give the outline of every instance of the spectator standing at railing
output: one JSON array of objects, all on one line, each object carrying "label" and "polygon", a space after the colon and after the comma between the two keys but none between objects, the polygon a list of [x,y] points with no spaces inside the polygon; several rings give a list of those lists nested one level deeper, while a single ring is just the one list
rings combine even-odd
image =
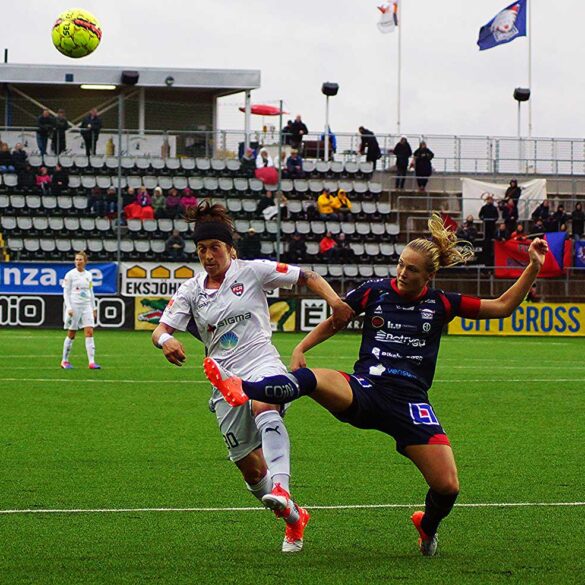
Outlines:
[{"label": "spectator standing at railing", "polygon": [[552,216],[554,223],[556,229],[552,231],[566,231],[567,224],[569,220],[569,215],[565,211],[564,204],[559,204],[556,211],[554,212]]},{"label": "spectator standing at railing", "polygon": [[49,175],[47,167],[40,167],[35,179],[35,183],[38,190],[43,194],[49,194],[52,180],[52,177]]},{"label": "spectator standing at railing", "polygon": [[531,216],[533,221],[535,221],[539,219],[543,220],[543,222],[547,219],[550,214],[550,203],[546,198],[534,211]]},{"label": "spectator standing at railing", "polygon": [[97,143],[102,126],[102,120],[98,113],[96,108],[93,108],[87,116],[83,118],[80,128],[82,137],[85,144],[86,153],[88,157],[92,154],[96,154],[96,149]]},{"label": "spectator standing at railing", "polygon": [[308,133],[308,128],[302,120],[300,113],[296,117],[290,128],[291,136],[290,144],[292,148],[302,152],[302,143],[303,139]]},{"label": "spectator standing at railing", "polygon": [[492,241],[496,230],[496,225],[499,218],[498,210],[494,203],[494,198],[492,194],[487,194],[485,198],[485,203],[481,208],[479,212],[479,218],[483,221],[484,227],[484,239],[487,243]]},{"label": "spectator standing at railing", "polygon": [[396,190],[403,190],[404,188],[410,158],[413,153],[412,149],[408,141],[406,136],[402,136],[399,142],[393,147],[392,152],[396,157],[396,179],[395,186]]},{"label": "spectator standing at railing", "polygon": [[292,149],[290,155],[286,160],[286,177],[291,179],[302,178],[304,177],[303,167],[302,169],[303,161],[296,149]]},{"label": "spectator standing at railing", "polygon": [[434,158],[434,154],[427,146],[425,141],[421,141],[418,148],[414,151],[413,155],[414,159],[413,163],[418,187],[421,192],[426,191],[426,186],[433,171],[431,160]]},{"label": "spectator standing at railing", "polygon": [[17,172],[25,168],[28,162],[28,155],[24,149],[22,143],[16,143],[16,144],[12,153],[12,157],[13,163]]},{"label": "spectator standing at railing", "polygon": [[[327,134],[328,135],[330,155],[336,153],[337,149],[337,141],[336,136],[332,131],[329,125]],[[324,145],[325,141],[325,133],[321,133],[320,139],[323,143]]]},{"label": "spectator standing at railing", "polygon": [[51,190],[53,195],[57,196],[62,194],[64,190],[68,189],[69,183],[69,172],[61,166],[58,162],[55,167],[54,171],[52,175],[52,181]]},{"label": "spectator standing at railing", "polygon": [[245,150],[244,154],[240,160],[241,165],[240,170],[244,176],[249,178],[254,177],[256,168],[256,157],[253,149],[248,147]]},{"label": "spectator standing at railing", "polygon": [[571,215],[572,227],[572,233],[573,239],[577,240],[581,239],[584,233],[585,215],[583,211],[582,202],[577,202]]},{"label": "spectator standing at railing", "polygon": [[292,127],[293,121],[289,119],[286,124],[282,129],[282,144],[285,146],[290,146],[291,142],[292,134]]},{"label": "spectator standing at railing", "polygon": [[166,199],[161,188],[157,186],[153,191],[152,204],[156,218],[165,218],[165,213]]},{"label": "spectator standing at railing", "polygon": [[514,230],[518,222],[518,213],[517,208],[512,198],[508,198],[504,200],[499,202],[498,205],[501,215],[502,220],[506,223],[507,230],[510,234]]},{"label": "spectator standing at railing", "polygon": [[468,215],[466,219],[457,230],[456,234],[458,238],[469,242],[474,245],[476,238],[477,240],[478,233],[477,229],[474,224],[474,220],[473,215]]},{"label": "spectator standing at railing", "polygon": [[7,143],[2,143],[0,146],[0,173],[13,172],[16,170],[13,157],[13,156]]},{"label": "spectator standing at railing", "polygon": [[529,245],[531,241],[527,236],[521,223],[518,223],[515,230],[510,234],[510,239],[523,243],[527,243]]},{"label": "spectator standing at railing", "polygon": [[506,227],[506,223],[502,221],[498,225],[497,229],[494,235],[494,239],[497,241],[505,241],[509,239],[509,235],[510,233]]},{"label": "spectator standing at railing", "polygon": [[506,191],[504,197],[506,199],[511,198],[514,202],[515,206],[517,207],[518,201],[521,195],[522,191],[521,187],[519,187],[516,179],[511,179],[509,185]]},{"label": "spectator standing at railing", "polygon": [[361,137],[361,141],[358,154],[366,156],[366,161],[373,163],[373,168],[375,171],[377,162],[382,156],[380,148],[377,139],[372,131],[361,126],[357,129]]},{"label": "spectator standing at railing", "polygon": [[44,109],[39,117],[37,121],[37,145],[42,156],[46,155],[48,141],[51,137],[55,129],[55,117],[51,115],[48,109]]},{"label": "spectator standing at railing", "polygon": [[52,139],[52,149],[55,154],[58,155],[66,150],[66,132],[71,126],[66,117],[64,109],[58,109],[57,116],[55,119],[55,130]]}]

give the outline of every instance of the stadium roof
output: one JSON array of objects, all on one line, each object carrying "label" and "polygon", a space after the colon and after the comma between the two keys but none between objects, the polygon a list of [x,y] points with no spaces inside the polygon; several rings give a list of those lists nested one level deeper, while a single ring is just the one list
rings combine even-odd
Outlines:
[{"label": "stadium roof", "polygon": [[200,69],[106,66],[20,64],[0,63],[0,83],[43,85],[78,86],[82,84],[105,84],[123,87],[122,76],[123,71],[131,71],[140,74],[135,87],[166,88],[170,87],[174,88],[198,90],[202,89],[213,90],[218,95],[225,95],[260,88],[261,74],[260,70]]}]

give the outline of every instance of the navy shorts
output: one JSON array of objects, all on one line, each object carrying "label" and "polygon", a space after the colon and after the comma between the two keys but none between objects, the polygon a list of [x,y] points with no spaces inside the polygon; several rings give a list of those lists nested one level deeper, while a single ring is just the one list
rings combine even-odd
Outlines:
[{"label": "navy shorts", "polygon": [[396,448],[398,452],[404,455],[404,448],[411,445],[437,444],[450,445],[448,438],[433,410],[432,406],[423,398],[419,400],[404,396],[361,375],[351,375],[341,372],[347,378],[353,393],[353,403],[345,412],[333,415],[339,420],[361,429],[373,429],[381,431],[393,437],[396,441]]}]

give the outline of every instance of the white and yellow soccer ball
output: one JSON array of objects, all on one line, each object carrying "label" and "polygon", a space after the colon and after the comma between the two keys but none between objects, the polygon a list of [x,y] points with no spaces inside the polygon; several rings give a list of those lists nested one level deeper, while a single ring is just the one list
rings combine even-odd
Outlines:
[{"label": "white and yellow soccer ball", "polygon": [[99,21],[90,13],[82,9],[74,8],[62,12],[58,17],[52,29],[52,40],[55,47],[63,54],[72,58],[79,58],[84,57],[90,54],[99,46],[102,35],[102,30]]}]

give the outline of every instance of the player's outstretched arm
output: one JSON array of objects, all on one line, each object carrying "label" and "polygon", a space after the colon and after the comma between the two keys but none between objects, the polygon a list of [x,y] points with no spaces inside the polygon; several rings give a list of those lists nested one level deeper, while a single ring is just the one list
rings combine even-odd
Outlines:
[{"label": "player's outstretched arm", "polygon": [[301,270],[300,276],[298,282],[299,285],[305,285],[314,293],[326,301],[333,311],[332,318],[332,324],[335,329],[343,329],[354,316],[354,312],[352,308],[340,298],[325,279],[314,271],[308,270]]},{"label": "player's outstretched arm", "polygon": [[152,337],[152,341],[156,348],[161,348],[166,359],[171,363],[178,366],[182,366],[186,359],[186,355],[182,344],[177,339],[172,336],[175,330],[174,328],[161,322],[153,332]]},{"label": "player's outstretched arm", "polygon": [[516,282],[497,299],[482,299],[477,319],[503,318],[510,316],[515,309],[519,306],[526,297],[529,291],[545,261],[545,257],[548,251],[548,245],[546,241],[537,237],[532,242],[529,248],[529,252],[530,262]]},{"label": "player's outstretched arm", "polygon": [[303,338],[299,344],[293,350],[291,358],[290,369],[293,370],[306,366],[305,352],[309,351],[310,349],[328,339],[337,333],[340,329],[334,327],[333,316],[323,321]]}]

